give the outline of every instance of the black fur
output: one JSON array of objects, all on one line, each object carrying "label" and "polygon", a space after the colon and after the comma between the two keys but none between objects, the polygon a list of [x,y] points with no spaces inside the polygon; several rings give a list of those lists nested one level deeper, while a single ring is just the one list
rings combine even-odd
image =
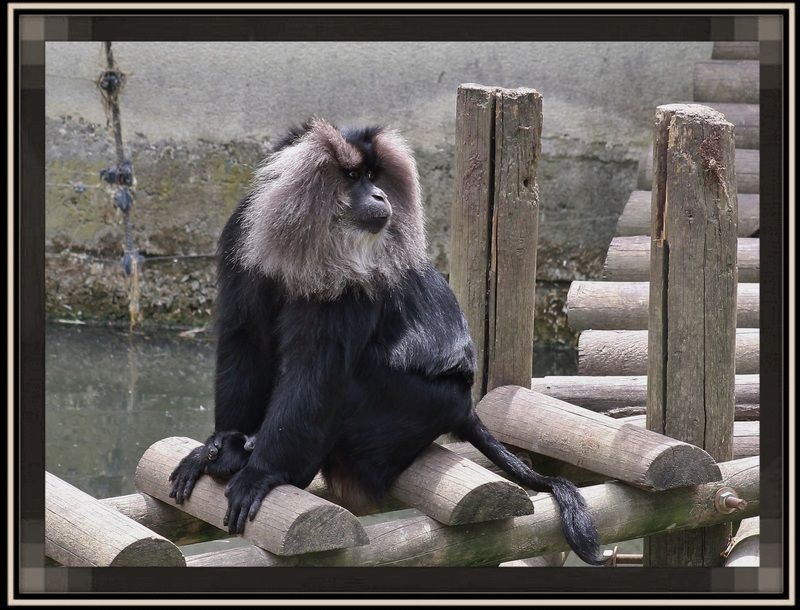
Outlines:
[{"label": "black fur", "polygon": [[[535,490],[551,491],[561,511],[565,538],[584,561],[600,564],[597,535],[579,491],[565,479],[537,475],[490,435],[474,411],[470,397],[475,368],[475,354],[464,317],[446,280],[429,264],[406,272],[400,282],[369,296],[354,286],[332,301],[288,297],[278,281],[238,267],[235,255],[242,228],[242,214],[249,201],[245,199],[227,223],[220,238],[217,313],[218,340],[215,420],[216,433],[204,445],[187,456],[173,474],[175,501],[183,502],[202,471],[229,480],[226,492],[230,504],[224,521],[232,533],[242,532],[247,518],[253,519],[265,495],[276,485],[287,483],[304,489],[320,469],[327,478],[344,474],[377,503],[400,473],[442,433],[453,432],[473,444],[520,483]],[[346,131],[345,136],[353,142],[367,143],[373,135],[365,131]],[[243,449],[244,435],[257,435],[252,454]]]}]

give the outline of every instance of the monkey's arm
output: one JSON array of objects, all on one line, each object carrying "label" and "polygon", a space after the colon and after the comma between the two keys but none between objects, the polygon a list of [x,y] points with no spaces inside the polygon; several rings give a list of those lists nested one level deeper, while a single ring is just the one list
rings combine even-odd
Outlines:
[{"label": "monkey's arm", "polygon": [[296,302],[286,306],[279,317],[281,371],[263,421],[256,435],[255,445],[247,465],[232,477],[226,489],[229,504],[224,522],[232,534],[242,532],[247,518],[254,519],[264,497],[274,487],[281,484],[291,484],[301,488],[306,487],[317,473],[336,440],[342,418],[342,408],[354,365],[377,321],[377,305],[366,300],[344,299],[330,303]]}]

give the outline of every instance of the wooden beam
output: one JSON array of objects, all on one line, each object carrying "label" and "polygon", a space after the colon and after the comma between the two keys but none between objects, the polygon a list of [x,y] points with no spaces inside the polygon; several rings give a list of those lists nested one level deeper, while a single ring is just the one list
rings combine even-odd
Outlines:
[{"label": "wooden beam", "polygon": [[[705,449],[715,460],[724,461],[733,457],[733,440],[735,369],[735,343],[737,320],[737,206],[733,127],[721,114],[705,106],[676,104],[657,107],[655,126],[649,301],[647,428]],[[731,531],[727,525],[681,534],[659,536],[645,541],[645,566],[721,566],[720,553],[726,546]]]},{"label": "wooden beam", "polygon": [[[396,520],[365,526],[371,541],[369,545],[328,553],[318,553],[293,557],[279,557],[255,547],[247,547],[190,556],[187,560],[189,567],[234,566],[266,567],[273,566],[495,566],[502,562],[569,550],[561,532],[561,522],[558,510],[550,494],[541,493],[532,498],[535,513],[527,516],[462,526],[449,527],[425,516]],[[659,492],[648,492],[620,483],[608,483],[581,489],[590,514],[598,529],[603,544],[642,537],[655,532],[680,530],[750,517],[759,513],[759,461],[756,457],[719,464],[723,477],[721,481]],[[733,514],[722,514],[716,509],[714,499],[722,487],[731,487],[747,504],[744,509]]]},{"label": "wooden beam", "polygon": [[475,408],[488,429],[502,442],[551,457],[645,489],[660,490],[718,480],[720,476],[719,469],[713,459],[702,449],[643,429],[522,387],[514,386],[503,386],[488,393]]},{"label": "wooden beam", "polygon": [[[648,190],[633,190],[617,222],[616,236],[650,235],[651,224],[650,211],[652,194],[648,185]],[[738,217],[737,236],[742,237],[751,237],[760,229],[760,194],[750,194],[738,193]]]},{"label": "wooden beam", "polygon": [[742,521],[731,542],[725,558],[725,567],[760,567],[760,517],[750,517]]},{"label": "wooden beam", "polygon": [[708,61],[696,62],[694,66],[694,92],[693,99],[697,102],[705,102],[711,104],[719,102],[759,103],[759,73],[760,65],[758,60],[730,60],[715,59]]},{"label": "wooden beam", "polygon": [[[550,376],[532,379],[533,390],[581,407],[616,418],[644,414],[647,394],[647,375],[607,376],[579,376]],[[736,419],[752,419],[759,414],[753,412],[753,406],[758,406],[760,395],[760,384],[759,375],[735,375],[735,397],[737,408]]]},{"label": "wooden beam", "polygon": [[185,566],[184,557],[175,544],[52,474],[45,472],[45,555],[64,566],[77,567],[142,566]]},{"label": "wooden beam", "polygon": [[759,52],[760,43],[757,41],[716,41],[713,43],[712,56],[712,60],[758,60],[760,55]]},{"label": "wooden beam", "polygon": [[[757,421],[735,421],[733,428],[733,449],[732,451],[733,459],[738,459],[760,455],[760,423]],[[622,418],[619,420],[638,426],[645,427],[646,423],[646,415],[637,415]]]},{"label": "wooden beam", "polygon": [[[368,543],[368,538],[356,517],[341,507],[290,485],[280,485],[267,495],[254,521],[248,521],[242,537],[259,546],[279,555],[290,555],[350,547]],[[168,477],[184,456],[201,444],[197,441],[182,437],[171,437],[154,443],[143,455],[136,469],[135,484],[138,490],[165,502],[174,502],[169,497],[171,486]],[[180,509],[220,529],[224,528],[223,518],[227,509],[227,500],[224,495],[224,485],[204,475],[197,482],[189,499],[179,506]]]},{"label": "wooden beam", "polygon": [[[588,329],[603,330],[628,330],[647,329],[649,300],[649,282],[572,281],[567,298],[568,321],[572,330],[581,331]],[[736,322],[739,328],[759,328],[759,284],[738,283]]]},{"label": "wooden beam", "polygon": [[[650,236],[618,237],[613,238],[609,247],[603,267],[603,279],[613,281],[650,281]],[[738,282],[758,283],[760,275],[760,240],[756,238],[739,238],[737,248]]]},{"label": "wooden beam", "polygon": [[[578,374],[583,375],[647,375],[647,330],[585,330],[580,334],[578,342]],[[737,374],[759,374],[760,334],[757,328],[738,328],[736,332],[735,363]]]}]

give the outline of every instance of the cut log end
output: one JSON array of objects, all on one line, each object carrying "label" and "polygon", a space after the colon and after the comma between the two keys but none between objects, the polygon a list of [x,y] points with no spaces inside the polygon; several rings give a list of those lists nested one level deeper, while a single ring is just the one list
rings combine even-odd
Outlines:
[{"label": "cut log end", "polygon": [[307,512],[299,517],[290,527],[285,536],[282,549],[280,554],[289,556],[313,552],[318,552],[342,548],[342,540],[348,540],[348,547],[361,546],[369,543],[369,538],[361,523],[348,510],[333,504],[327,504]]},{"label": "cut log end", "polygon": [[154,537],[137,540],[120,552],[109,565],[113,567],[185,567],[186,563],[184,555],[173,543],[160,537]]},{"label": "cut log end", "polygon": [[454,525],[487,521],[533,514],[534,506],[529,496],[520,486],[505,480],[499,480],[484,484],[476,488],[466,495],[453,512],[450,524]]},{"label": "cut log end", "polygon": [[705,451],[695,446],[680,443],[655,458],[650,465],[647,474],[647,486],[657,491],[706,483],[720,481],[722,477],[719,467],[710,455]]}]

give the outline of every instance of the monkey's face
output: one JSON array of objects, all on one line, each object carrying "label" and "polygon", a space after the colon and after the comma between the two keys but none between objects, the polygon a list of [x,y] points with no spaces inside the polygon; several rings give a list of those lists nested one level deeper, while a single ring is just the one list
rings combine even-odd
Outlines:
[{"label": "monkey's face", "polygon": [[282,277],[290,293],[334,299],[347,285],[360,285],[368,289],[398,280],[404,269],[421,266],[426,259],[418,174],[410,148],[397,132],[381,128],[339,129],[322,119],[314,119],[281,143],[258,171],[254,190],[243,218],[243,234],[239,256],[245,267],[259,270],[268,275]]}]

